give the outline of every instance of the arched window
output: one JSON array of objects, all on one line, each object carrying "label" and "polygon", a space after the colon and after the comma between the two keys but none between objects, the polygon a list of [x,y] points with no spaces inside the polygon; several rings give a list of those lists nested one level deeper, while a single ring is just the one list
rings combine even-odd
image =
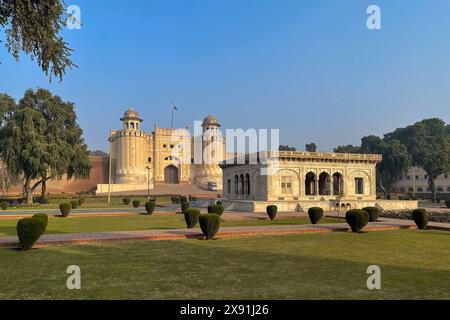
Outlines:
[{"label": "arched window", "polygon": [[240,192],[241,190],[240,194],[243,195],[245,194],[245,184],[244,177],[241,173],[240,178]]},{"label": "arched window", "polygon": [[131,122],[130,125],[131,129],[135,129],[135,125],[134,122]]},{"label": "arched window", "polygon": [[338,173],[333,174],[333,195],[340,196],[338,195],[343,195],[343,178],[341,173],[337,172]]},{"label": "arched window", "polygon": [[246,193],[248,195],[252,194],[251,193],[250,182],[250,177],[248,173],[247,173],[245,177]]},{"label": "arched window", "polygon": [[316,176],[313,172],[309,172],[306,176],[305,183],[305,189],[306,195],[316,195]]},{"label": "arched window", "polygon": [[239,195],[239,179],[238,175],[236,175],[234,181],[234,191],[235,195]]},{"label": "arched window", "polygon": [[324,172],[319,175],[319,195],[330,195],[330,177],[328,173]]},{"label": "arched window", "polygon": [[437,192],[444,192],[444,191],[443,187],[438,187],[437,190]]},{"label": "arched window", "polygon": [[423,192],[424,191],[422,187],[418,187],[417,190],[417,192]]}]

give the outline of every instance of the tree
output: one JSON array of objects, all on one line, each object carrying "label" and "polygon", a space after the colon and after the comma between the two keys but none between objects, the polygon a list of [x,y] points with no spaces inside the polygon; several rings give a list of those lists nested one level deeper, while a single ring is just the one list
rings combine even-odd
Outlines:
[{"label": "tree", "polygon": [[296,148],[292,147],[287,146],[289,145],[280,145],[279,150],[280,151],[290,151],[295,152],[296,150]]},{"label": "tree", "polygon": [[28,54],[34,59],[46,75],[58,77],[62,80],[67,68],[72,68],[77,66],[71,61],[71,50],[63,39],[60,33],[62,28],[65,24],[66,18],[66,6],[62,0],[0,0],[0,31],[3,30],[5,34],[7,51],[13,55],[17,61],[21,52]]},{"label": "tree", "polygon": [[46,182],[50,179],[61,179],[64,174],[69,179],[88,176],[91,168],[89,161],[87,147],[84,143],[82,136],[82,131],[76,121],[75,107],[73,103],[63,102],[60,97],[52,95],[48,90],[39,89],[35,92],[29,89],[24,96],[6,119],[4,126],[0,130],[0,159],[4,161],[10,174],[14,177],[23,177],[23,189],[28,203],[32,203],[32,196],[37,187],[42,185],[42,195],[46,195]]},{"label": "tree", "polygon": [[101,150],[97,150],[93,151],[89,150],[91,151],[88,151],[90,156],[108,157],[109,157],[109,154]]},{"label": "tree", "polygon": [[334,149],[334,152],[337,153],[361,153],[361,147],[351,145],[348,145],[344,146],[339,146]]},{"label": "tree", "polygon": [[309,152],[317,152],[317,145],[315,143],[311,143],[309,144],[308,144],[304,147],[306,147],[306,151]]},{"label": "tree", "polygon": [[408,152],[406,146],[402,144],[399,140],[394,139],[390,140],[385,140],[375,136],[367,136],[362,139],[361,149],[362,153],[371,154],[382,154],[382,161],[377,166],[377,182],[378,186],[390,200],[391,197],[392,186],[407,172],[411,165],[411,157]]},{"label": "tree", "polygon": [[397,129],[393,132],[386,135],[384,139],[389,140],[396,139],[400,141],[406,146],[408,151],[411,155],[413,165],[422,167],[427,173],[429,186],[432,192],[433,200],[435,203],[437,198],[435,180],[442,174],[450,170],[450,130],[443,120],[436,118],[423,120],[405,128],[401,128]]}]

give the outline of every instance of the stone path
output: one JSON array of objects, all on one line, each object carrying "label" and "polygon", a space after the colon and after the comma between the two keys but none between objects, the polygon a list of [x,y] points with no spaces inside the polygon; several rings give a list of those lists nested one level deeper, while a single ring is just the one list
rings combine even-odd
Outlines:
[{"label": "stone path", "polygon": [[[85,244],[103,242],[133,240],[165,240],[188,239],[202,239],[203,237],[199,229],[174,229],[170,230],[148,230],[142,231],[108,232],[85,233],[71,234],[63,234],[45,235],[41,237],[36,246]],[[336,224],[312,225],[285,225],[263,226],[233,227],[227,227],[221,228],[217,236],[219,238],[241,237],[246,236],[299,234],[315,233],[345,232],[349,231],[348,225],[344,223],[338,223]],[[365,229],[365,231],[398,230],[401,229],[416,229],[415,225],[396,221],[386,221],[374,223],[370,223]],[[13,248],[18,248],[18,241],[17,237],[5,237],[0,239],[0,247]]]}]

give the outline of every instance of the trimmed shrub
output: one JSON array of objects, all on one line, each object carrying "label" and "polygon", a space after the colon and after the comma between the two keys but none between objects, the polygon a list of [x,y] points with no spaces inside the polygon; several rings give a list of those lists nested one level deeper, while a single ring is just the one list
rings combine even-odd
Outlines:
[{"label": "trimmed shrub", "polygon": [[129,205],[131,203],[131,199],[129,198],[123,198],[122,200],[124,205]]},{"label": "trimmed shrub", "polygon": [[217,205],[212,205],[208,206],[208,213],[211,214],[216,214],[220,216],[224,213],[224,209],[225,210],[223,205],[221,205],[215,204]]},{"label": "trimmed shrub", "polygon": [[190,208],[190,203],[188,202],[183,202],[181,205],[181,209],[182,213],[186,213]]},{"label": "trimmed shrub", "polygon": [[27,250],[31,249],[36,242],[41,236],[45,232],[46,226],[46,221],[42,218],[26,218],[18,221],[17,226],[17,234],[19,239],[20,245],[22,250]]},{"label": "trimmed shrub", "polygon": [[184,214],[185,219],[187,226],[187,228],[191,229],[195,227],[197,224],[199,220],[200,214],[200,210],[196,209],[188,209]]},{"label": "trimmed shrub", "polygon": [[353,209],[355,210],[351,210],[346,213],[346,219],[352,230],[352,232],[357,233],[361,232],[362,229],[368,224],[369,220],[369,214],[367,211],[359,209]]},{"label": "trimmed shrub", "polygon": [[449,208],[450,208],[450,200],[446,200],[445,203],[446,207]]},{"label": "trimmed shrub", "polygon": [[47,195],[43,196],[37,196],[33,198],[33,202],[35,203],[44,204],[49,204],[49,196]]},{"label": "trimmed shrub", "polygon": [[412,212],[412,217],[417,226],[419,230],[426,230],[429,221],[428,212],[424,209],[417,209]]},{"label": "trimmed shrub", "polygon": [[278,211],[278,207],[275,205],[270,205],[266,207],[266,212],[271,220],[273,221],[274,220],[276,216]]},{"label": "trimmed shrub", "polygon": [[309,209],[308,212],[309,217],[312,224],[318,224],[323,217],[324,213],[324,211],[322,208],[318,207],[313,207]]},{"label": "trimmed shrub", "polygon": [[171,196],[171,202],[174,204],[179,204],[180,202],[180,197],[178,196]]},{"label": "trimmed shrub", "polygon": [[179,199],[181,204],[188,202],[188,200],[186,196],[180,196],[180,198]]},{"label": "trimmed shrub", "polygon": [[82,197],[78,199],[78,205],[79,207],[83,205],[85,201],[86,200]]},{"label": "trimmed shrub", "polygon": [[369,222],[377,222],[378,218],[380,214],[380,210],[376,207],[366,207],[362,209],[369,213]]},{"label": "trimmed shrub", "polygon": [[78,207],[78,201],[76,200],[74,200],[70,202],[71,204],[72,209],[77,209]]},{"label": "trimmed shrub", "polygon": [[63,203],[61,204],[60,205],[60,211],[63,217],[67,217],[70,213],[72,209],[72,205],[69,203]]},{"label": "trimmed shrub", "polygon": [[34,219],[41,219],[44,223],[44,232],[46,231],[48,223],[48,215],[46,214],[36,214],[31,217]]},{"label": "trimmed shrub", "polygon": [[1,202],[0,205],[1,210],[6,211],[8,209],[9,205],[9,203],[7,202]]},{"label": "trimmed shrub", "polygon": [[147,214],[152,215],[156,207],[156,202],[153,200],[149,201],[145,203],[145,208],[147,212]]},{"label": "trimmed shrub", "polygon": [[133,207],[135,208],[139,208],[140,206],[140,200],[133,200]]},{"label": "trimmed shrub", "polygon": [[199,219],[200,227],[202,231],[205,236],[206,240],[210,240],[213,239],[219,230],[220,226],[220,217],[218,214],[212,213],[208,213],[210,214],[204,214],[200,215]]}]

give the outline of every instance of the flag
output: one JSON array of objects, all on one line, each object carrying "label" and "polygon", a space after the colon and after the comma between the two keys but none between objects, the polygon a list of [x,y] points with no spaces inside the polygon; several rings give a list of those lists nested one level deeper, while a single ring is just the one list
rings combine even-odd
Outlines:
[{"label": "flag", "polygon": [[173,109],[174,111],[178,111],[178,110],[175,104],[173,102]]}]

